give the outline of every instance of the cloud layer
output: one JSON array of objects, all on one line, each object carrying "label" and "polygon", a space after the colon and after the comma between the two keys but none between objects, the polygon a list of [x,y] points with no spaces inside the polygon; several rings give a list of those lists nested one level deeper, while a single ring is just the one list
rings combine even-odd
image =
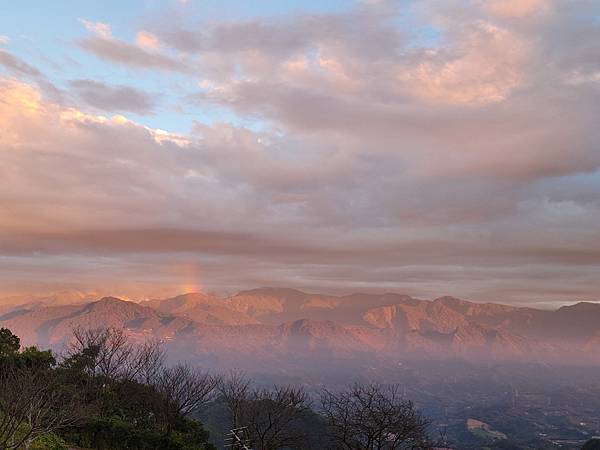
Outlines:
[{"label": "cloud layer", "polygon": [[416,295],[452,294],[501,301],[597,299],[597,277],[600,273],[600,174],[600,128],[600,25],[595,2],[484,0],[477,2],[362,2],[346,12],[292,15],[193,25],[164,18],[136,31],[134,42],[115,37],[109,24],[82,21],[91,34],[73,44],[105,63],[137,71],[139,77],[167,77],[176,72],[187,80],[179,108],[217,108],[228,111],[234,119],[213,123],[198,116],[194,128],[182,136],[144,125],[118,114],[154,112],[157,100],[146,89],[89,78],[71,79],[64,89],[64,102],[50,98],[39,70],[1,49],[0,62],[10,74],[0,81],[0,210],[0,282],[10,292],[26,289],[97,288],[100,283],[142,296],[199,282],[209,289],[227,290],[265,284],[334,290],[394,290]]},{"label": "cloud layer", "polygon": [[154,106],[154,96],[148,93],[129,86],[117,85],[110,85],[99,81],[82,79],[71,81],[70,85],[75,94],[83,103],[100,110],[112,112],[117,111],[125,111],[143,114],[151,111]]}]

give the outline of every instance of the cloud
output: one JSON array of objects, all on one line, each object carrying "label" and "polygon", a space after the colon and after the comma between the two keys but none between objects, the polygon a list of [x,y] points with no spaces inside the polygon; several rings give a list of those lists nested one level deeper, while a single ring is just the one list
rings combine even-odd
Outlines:
[{"label": "cloud", "polygon": [[452,104],[476,105],[503,101],[524,82],[523,66],[529,56],[528,45],[508,30],[484,22],[475,24],[462,31],[463,35],[460,39],[460,46],[455,49],[459,56],[455,56],[450,52],[442,50],[425,52],[421,62],[417,62],[414,67],[404,67],[399,70],[398,81],[406,86],[407,91],[427,100]]},{"label": "cloud", "polygon": [[158,40],[153,34],[143,30],[136,33],[136,42],[139,46],[153,50],[157,49],[159,45]]},{"label": "cloud", "polygon": [[[407,261],[432,262],[436,254],[441,256],[451,248],[445,263],[462,254],[463,261],[471,254],[481,262],[495,252],[498,258],[530,258],[539,253],[542,260],[550,258],[542,243],[515,241],[513,246],[494,247],[493,239],[478,247],[469,238],[457,240],[446,227],[466,222],[474,226],[500,215],[519,217],[519,203],[526,193],[518,188],[458,179],[453,183],[446,181],[442,192],[427,179],[397,177],[395,163],[384,164],[377,156],[370,162],[361,155],[330,152],[305,138],[294,144],[291,139],[259,134],[225,125],[197,127],[196,135],[183,140],[156,132],[119,116],[108,119],[44,102],[38,92],[29,85],[6,81],[2,86],[3,99],[8,99],[6,108],[1,111],[3,119],[2,167],[13,175],[6,178],[4,200],[14,213],[2,220],[8,236],[13,235],[4,245],[28,246],[26,251],[79,252],[204,252],[209,254],[274,255],[346,263],[360,256],[396,260],[402,254]],[[288,227],[309,226],[298,244],[287,236]],[[332,239],[331,232],[352,222],[357,229],[341,239]],[[552,221],[562,222],[573,213],[552,211]],[[379,228],[387,230],[385,240],[374,239]],[[569,253],[564,247],[552,255],[553,259]],[[281,148],[296,154],[282,159]],[[27,231],[23,239],[16,239],[16,230]],[[587,262],[589,247],[581,255],[581,262]],[[550,211],[531,209],[536,214],[546,216]],[[539,200],[532,198],[530,205],[537,205]],[[422,230],[416,236],[413,228]],[[593,214],[583,222],[596,218]]]},{"label": "cloud", "polygon": [[482,3],[485,10],[494,15],[502,17],[515,18],[521,18],[546,11],[549,6],[549,2],[546,0],[487,0]]},{"label": "cloud", "polygon": [[[146,25],[131,44],[112,35],[110,27],[86,23],[92,34],[77,44],[108,62],[146,70],[135,75],[172,89],[172,72],[182,73],[176,92],[185,92],[185,107],[202,111],[190,133],[178,135],[142,125],[122,115],[106,117],[84,111],[152,112],[156,104],[146,91],[84,78],[67,85],[67,102],[53,102],[28,81],[27,71],[10,70],[20,81],[5,78],[0,85],[0,174],[3,180],[0,223],[0,274],[12,264],[50,284],[60,266],[79,283],[90,286],[125,275],[150,289],[176,285],[181,275],[173,268],[193,264],[206,286],[231,288],[270,284],[346,290],[388,289],[420,295],[455,293],[495,300],[540,298],[557,299],[559,295],[593,296],[600,259],[599,237],[600,132],[595,122],[599,116],[600,30],[593,20],[594,2],[567,6],[557,1],[513,2],[362,2],[345,11],[198,23],[164,19]],[[225,121],[206,120],[204,113],[217,107]]]},{"label": "cloud", "polygon": [[126,111],[144,114],[151,112],[154,107],[155,103],[152,95],[143,91],[128,86],[118,85],[110,85],[96,80],[74,80],[69,83],[73,92],[84,102],[90,106],[105,111]]},{"label": "cloud", "polygon": [[87,29],[99,37],[104,38],[102,39],[107,39],[111,38],[111,28],[109,24],[98,22],[94,22],[84,19],[80,19],[81,22],[85,27]]},{"label": "cloud", "polygon": [[[438,179],[485,178],[510,179],[525,183],[537,179],[596,170],[600,162],[595,142],[596,133],[590,119],[598,114],[597,93],[590,85],[599,71],[590,61],[595,61],[595,45],[580,44],[579,35],[586,36],[584,42],[596,42],[598,30],[589,18],[594,6],[582,3],[577,10],[546,4],[543,9],[555,12],[540,16],[533,22],[506,22],[504,17],[488,10],[497,3],[483,2],[480,10],[455,5],[452,9],[434,2],[424,2],[427,6],[412,13],[434,24],[441,38],[430,43],[414,42],[409,34],[392,23],[402,20],[405,9],[366,4],[347,13],[256,20],[214,25],[196,33],[176,26],[162,32],[166,42],[182,50],[203,54],[201,91],[189,98],[200,104],[218,104],[244,116],[260,118],[294,133],[318,133],[331,139],[342,139],[356,151],[371,151],[399,161],[406,177],[417,173]],[[513,14],[533,13],[540,3],[529,2]],[[510,9],[516,6],[505,1],[504,6]]]},{"label": "cloud", "polygon": [[41,76],[41,73],[34,67],[28,64],[6,51],[0,49],[0,64],[13,73],[17,75],[26,76],[36,77]]},{"label": "cloud", "polygon": [[151,40],[152,35],[147,32],[137,35],[138,45],[129,43],[113,37],[111,33],[111,29],[109,25],[101,23],[93,23],[81,18],[83,25],[95,35],[78,41],[78,45],[83,49],[92,53],[102,59],[138,68],[163,70],[165,71],[186,72],[191,69],[182,61],[173,57],[157,52],[155,47],[151,45],[157,43]]},{"label": "cloud", "polygon": [[167,71],[173,71],[186,72],[188,69],[185,64],[170,57],[162,54],[151,52],[132,44],[112,38],[91,37],[79,41],[79,46],[84,49],[94,54],[99,58],[138,68],[151,69],[157,69]]}]

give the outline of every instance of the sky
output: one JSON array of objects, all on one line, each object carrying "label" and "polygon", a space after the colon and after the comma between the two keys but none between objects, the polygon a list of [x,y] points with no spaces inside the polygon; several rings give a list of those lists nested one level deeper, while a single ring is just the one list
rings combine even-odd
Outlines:
[{"label": "sky", "polygon": [[159,0],[89,2],[24,0],[6,5],[0,17],[0,295],[37,294],[70,289],[141,298],[201,290],[224,293],[261,286],[282,286],[334,293],[394,291],[424,298],[453,295],[473,300],[552,305],[600,298],[600,1],[516,0],[323,1]]}]

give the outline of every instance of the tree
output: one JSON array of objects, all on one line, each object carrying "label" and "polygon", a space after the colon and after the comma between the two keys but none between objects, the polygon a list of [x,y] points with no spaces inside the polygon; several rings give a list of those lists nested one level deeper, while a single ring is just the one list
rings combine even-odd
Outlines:
[{"label": "tree", "polygon": [[69,383],[78,387],[94,410],[89,419],[82,424],[67,430],[68,440],[84,447],[136,450],[190,450],[213,448],[207,442],[208,434],[201,424],[186,417],[196,408],[209,398],[216,383],[216,378],[185,365],[167,368],[163,366],[164,354],[159,341],[149,340],[137,345],[130,342],[123,330],[109,329],[75,330],[75,336],[65,359],[60,367]]},{"label": "tree", "polygon": [[48,369],[56,364],[56,360],[51,351],[41,351],[34,346],[25,348],[20,351],[20,341],[19,337],[13,334],[9,329],[1,328],[0,331],[0,371],[5,367],[9,368],[15,365],[21,367],[29,367],[33,369],[38,369],[43,368]]},{"label": "tree", "polygon": [[162,410],[168,425],[167,431],[170,432],[176,424],[177,419],[181,417],[185,418],[193,412],[212,399],[219,381],[219,377],[210,373],[202,371],[184,363],[176,365],[172,367],[163,368],[154,381],[153,386],[162,397],[163,401]]},{"label": "tree", "polygon": [[111,380],[138,380],[147,383],[158,374],[164,362],[164,353],[159,340],[148,340],[138,345],[131,343],[127,335],[123,329],[111,328],[98,328],[90,329],[76,328],[73,332],[73,338],[67,350],[67,359],[76,355],[86,354],[88,358],[87,369],[94,375],[99,375]]},{"label": "tree", "polygon": [[164,366],[165,354],[162,344],[159,340],[151,339],[146,341],[136,347],[130,366],[129,377],[147,385],[151,385],[153,381],[160,373]]},{"label": "tree", "polygon": [[251,392],[240,404],[240,424],[247,427],[248,433],[255,450],[274,450],[286,448],[298,448],[305,438],[307,430],[302,430],[300,426],[301,421],[311,413],[309,396],[303,389],[288,386],[269,389],[257,389]]},{"label": "tree", "polygon": [[340,392],[334,392],[327,390],[321,391],[321,411],[324,416],[329,427],[328,433],[336,448],[352,450],[365,450],[428,449],[432,448],[427,435],[428,421],[416,411],[412,402],[403,399],[399,394],[399,386],[395,385],[389,386],[356,384],[348,389]]},{"label": "tree", "polygon": [[230,371],[228,374],[221,378],[217,386],[217,390],[224,400],[231,416],[231,428],[236,429],[240,427],[240,418],[242,405],[247,401],[250,389],[250,380],[243,371]]},{"label": "tree", "polygon": [[16,354],[20,348],[20,339],[15,335],[7,328],[0,328],[0,358]]},{"label": "tree", "polygon": [[147,341],[139,345],[132,344],[122,330],[106,329],[78,330],[64,359],[58,363],[51,351],[41,351],[34,347],[19,350],[20,340],[6,329],[0,335],[2,350],[0,357],[0,450],[46,448],[62,449],[64,442],[75,443],[83,447],[119,450],[200,450],[215,449],[208,442],[208,433],[200,423],[188,417],[193,410],[209,399],[217,382],[217,377],[196,370],[186,365],[165,369],[163,365],[164,354],[158,341]]},{"label": "tree", "polygon": [[[2,365],[0,369],[0,449],[14,449],[24,446],[28,448],[35,439],[50,432],[55,431],[75,422],[80,417],[80,406],[76,396],[71,395],[69,391],[63,389],[54,367],[56,361],[51,353],[47,351],[39,351],[34,347],[30,347],[21,352],[12,353],[9,357],[3,358]],[[3,333],[3,337],[7,337],[9,333]],[[15,339],[8,339],[14,343]]]},{"label": "tree", "polygon": [[91,329],[77,328],[73,330],[73,338],[67,350],[67,357],[77,355],[87,350],[89,356],[93,356],[93,360],[88,368],[92,375],[100,375],[110,379],[118,379],[126,376],[128,362],[131,358],[133,353],[133,347],[129,342],[124,330],[113,328],[97,328]]}]

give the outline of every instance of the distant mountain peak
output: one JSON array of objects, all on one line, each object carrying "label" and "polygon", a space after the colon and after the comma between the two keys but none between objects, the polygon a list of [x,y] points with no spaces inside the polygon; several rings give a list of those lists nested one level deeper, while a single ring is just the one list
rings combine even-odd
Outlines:
[{"label": "distant mountain peak", "polygon": [[103,297],[96,302],[93,302],[97,304],[100,303],[127,303],[127,301],[119,298],[117,297],[109,296],[105,296],[107,297]]},{"label": "distant mountain peak", "polygon": [[261,287],[248,290],[244,290],[237,293],[235,296],[246,295],[276,295],[291,296],[304,296],[311,295],[299,290],[294,288],[276,287]]},{"label": "distant mountain peak", "polygon": [[567,305],[560,307],[558,311],[600,311],[600,303],[583,301],[581,301],[571,305]]},{"label": "distant mountain peak", "polygon": [[458,297],[448,296],[443,296],[435,299],[434,302],[449,305],[459,305],[470,304],[471,302],[457,298]]}]

